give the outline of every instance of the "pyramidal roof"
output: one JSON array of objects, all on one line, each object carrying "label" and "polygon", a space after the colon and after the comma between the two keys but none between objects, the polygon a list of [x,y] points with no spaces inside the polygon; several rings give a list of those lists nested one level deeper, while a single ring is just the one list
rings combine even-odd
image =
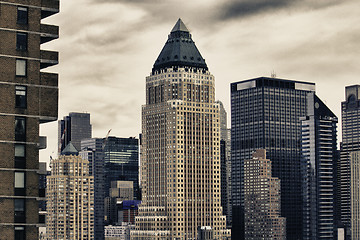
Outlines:
[{"label": "pyramidal roof", "polygon": [[79,153],[72,143],[70,142],[63,150],[61,153],[61,155],[78,155]]},{"label": "pyramidal roof", "polygon": [[153,72],[162,69],[173,67],[175,66],[180,67],[190,67],[197,68],[208,69],[205,60],[201,55],[194,42],[188,29],[180,18],[179,18],[168,37],[168,39],[153,66]]}]

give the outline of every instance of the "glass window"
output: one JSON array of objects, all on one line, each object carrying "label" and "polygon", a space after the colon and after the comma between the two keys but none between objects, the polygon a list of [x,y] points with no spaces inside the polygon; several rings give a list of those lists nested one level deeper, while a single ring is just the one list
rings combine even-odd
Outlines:
[{"label": "glass window", "polygon": [[28,41],[28,37],[26,33],[17,33],[16,36],[16,49],[22,51],[26,51],[27,49]]},{"label": "glass window", "polygon": [[26,7],[18,7],[17,10],[17,23],[20,24],[28,24],[28,8]]},{"label": "glass window", "polygon": [[14,199],[14,217],[15,223],[24,223],[26,219],[25,218],[25,199]]},{"label": "glass window", "polygon": [[15,102],[15,106],[21,108],[26,108],[27,104],[27,90],[25,86],[17,86],[15,87],[16,97]]},{"label": "glass window", "polygon": [[26,141],[26,123],[25,118],[21,117],[16,117],[15,120],[15,141]]},{"label": "glass window", "polygon": [[25,188],[25,172],[15,172],[15,188]]},{"label": "glass window", "polygon": [[25,237],[25,227],[23,226],[15,226],[14,231],[15,229],[15,240],[23,240],[27,239]]},{"label": "glass window", "polygon": [[27,61],[23,59],[16,59],[16,76],[26,76],[27,68]]},{"label": "glass window", "polygon": [[21,144],[15,144],[15,168],[24,168],[26,167],[25,154],[25,145]]}]

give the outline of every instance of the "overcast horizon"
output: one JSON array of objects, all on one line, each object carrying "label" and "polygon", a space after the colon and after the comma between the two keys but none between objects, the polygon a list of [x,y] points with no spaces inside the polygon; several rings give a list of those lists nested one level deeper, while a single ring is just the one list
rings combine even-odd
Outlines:
[{"label": "overcast horizon", "polygon": [[[43,70],[59,73],[59,119],[71,112],[87,112],[91,114],[91,121],[93,128],[93,137],[105,137],[109,129],[112,129],[110,136],[125,137],[137,137],[141,130],[141,107],[145,102],[145,77],[149,75],[153,65],[177,20],[181,18],[189,30],[195,43],[215,78],[216,90],[216,99],[222,101],[228,113],[228,127],[230,127],[230,83],[262,76],[269,76],[274,72],[277,78],[316,83],[316,93],[339,118],[338,131],[338,142],[341,138],[341,122],[340,105],[344,98],[345,86],[359,84],[360,69],[357,65],[360,58],[360,28],[359,1],[351,0],[320,0],[316,1],[304,0],[199,0],[188,2],[157,0],[153,1],[139,0],[83,0],[71,1],[61,0],[60,5],[60,13],[45,19],[42,23],[60,25],[60,38],[45,44],[41,48],[60,52],[60,65]],[[40,161],[48,161],[50,155],[57,157],[57,122],[41,124],[41,134],[48,137],[47,149],[40,151]]]}]

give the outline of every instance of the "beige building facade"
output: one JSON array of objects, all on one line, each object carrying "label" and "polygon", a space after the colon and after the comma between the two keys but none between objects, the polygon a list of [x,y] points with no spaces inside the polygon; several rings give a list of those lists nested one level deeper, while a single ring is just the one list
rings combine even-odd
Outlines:
[{"label": "beige building facade", "polygon": [[351,239],[360,239],[360,151],[354,151],[350,153],[351,179],[351,186],[350,190],[351,202]]},{"label": "beige building facade", "polygon": [[262,149],[258,149],[253,154],[253,158],[244,161],[244,189],[245,239],[249,240],[266,239],[286,240],[286,219],[280,216],[280,208],[281,204],[280,199],[280,181],[278,178],[272,177],[271,170],[271,161],[266,158],[266,150]]},{"label": "beige building facade", "polygon": [[169,36],[168,40],[154,65],[151,75],[146,78],[146,104],[142,109],[141,183],[142,187],[142,203],[139,208],[139,214],[136,218],[136,230],[132,232],[132,239],[196,239],[198,227],[209,226],[213,229],[214,239],[224,239],[230,236],[230,231],[226,229],[226,218],[222,214],[220,184],[220,135],[219,106],[215,102],[215,80],[192,40],[189,32],[183,22],[179,19]]},{"label": "beige building facade", "polygon": [[42,23],[43,19],[59,12],[59,1],[53,0],[0,0],[0,93],[1,97],[0,106],[0,211],[0,238],[9,240],[18,239],[34,240],[39,238],[38,227],[44,225],[39,223],[39,211],[38,200],[44,200],[43,192],[39,193],[39,149],[46,149],[46,137],[39,136],[39,124],[57,120],[58,104],[58,75],[54,73],[44,72],[45,68],[58,63],[58,52],[41,50],[41,44],[58,38],[59,27]]},{"label": "beige building facade", "polygon": [[[57,159],[52,160],[51,165],[51,175],[47,177],[47,217],[46,222],[48,239],[58,240],[62,239],[73,240],[89,240],[94,239],[94,177],[89,175],[88,167],[89,162],[78,156],[75,148],[65,153],[68,147],[63,150],[63,154]],[[68,146],[72,145],[71,142]]]}]

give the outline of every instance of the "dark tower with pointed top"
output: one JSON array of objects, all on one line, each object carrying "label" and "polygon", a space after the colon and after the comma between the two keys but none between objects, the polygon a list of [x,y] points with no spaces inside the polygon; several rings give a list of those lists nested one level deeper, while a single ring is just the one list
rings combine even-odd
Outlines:
[{"label": "dark tower with pointed top", "polygon": [[222,216],[220,182],[220,131],[219,106],[215,101],[215,92],[214,77],[210,73],[204,60],[195,45],[188,30],[180,18],[169,35],[167,42],[156,60],[151,73],[146,79],[146,103],[142,109],[142,126],[141,181],[143,192],[143,201],[139,209],[139,215],[136,219],[136,230],[132,232],[132,239],[196,239],[198,228],[204,226],[210,228],[215,239],[223,239],[230,236],[230,231],[226,229],[226,218]]}]

